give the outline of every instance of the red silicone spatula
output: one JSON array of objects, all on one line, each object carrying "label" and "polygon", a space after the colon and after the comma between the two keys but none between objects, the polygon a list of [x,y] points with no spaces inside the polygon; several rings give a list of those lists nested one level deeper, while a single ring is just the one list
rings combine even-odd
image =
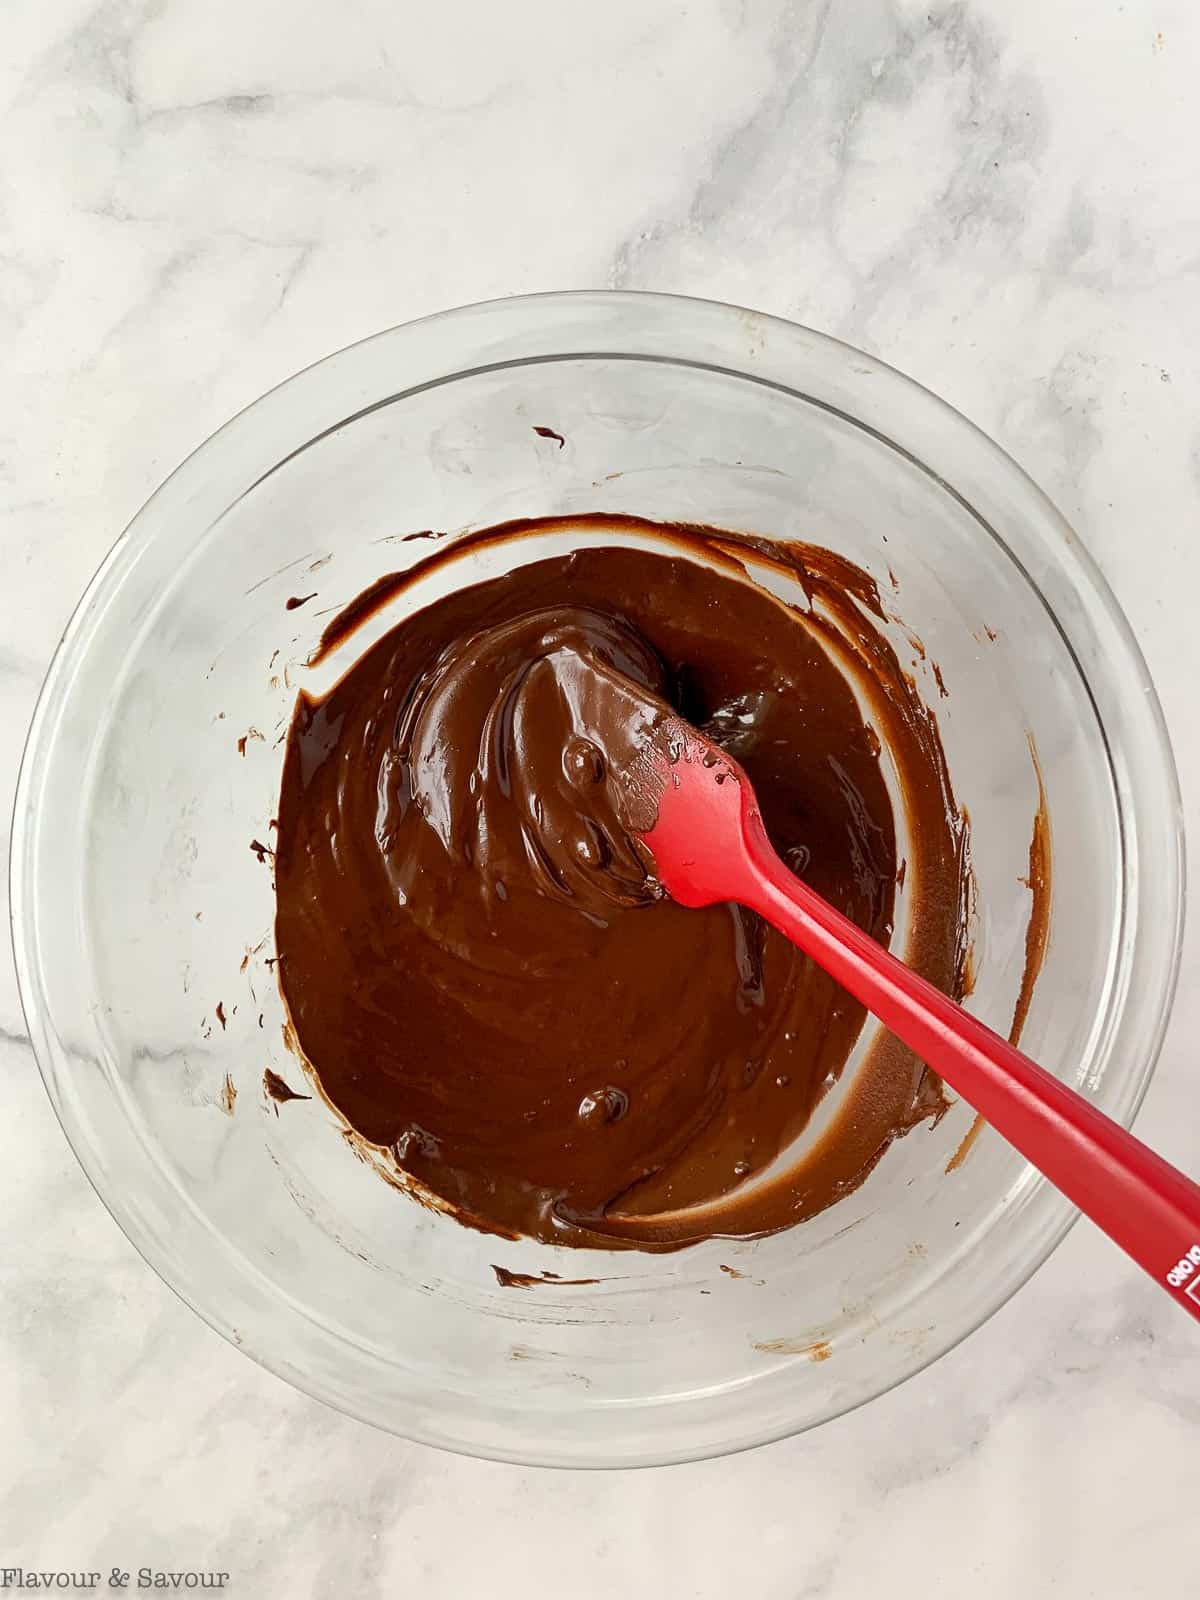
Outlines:
[{"label": "red silicone spatula", "polygon": [[687,907],[733,900],[759,913],[845,987],[1152,1276],[1189,1313],[1200,1320],[1200,1187],[882,948],[789,871],[771,848],[748,778],[738,766],[694,729],[673,734],[672,761],[663,760],[663,786],[655,827],[643,835],[668,895]]}]

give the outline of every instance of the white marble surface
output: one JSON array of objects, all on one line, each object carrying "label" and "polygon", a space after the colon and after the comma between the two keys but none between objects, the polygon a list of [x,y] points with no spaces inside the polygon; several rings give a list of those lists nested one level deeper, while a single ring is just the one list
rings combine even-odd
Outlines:
[{"label": "white marble surface", "polygon": [[[1192,0],[692,0],[688,3],[329,0],[7,0],[0,19],[0,810],[6,821],[20,738],[61,625],[110,542],[168,469],[231,413],[300,366],[373,330],[449,304],[545,287],[656,287],[740,301],[833,331],[911,372],[992,432],[1056,498],[1102,563],[1147,653],[1174,733],[1192,836],[1200,838],[1200,629],[1194,620],[1200,573],[1200,14]],[[1200,1335],[1084,1225],[1013,1302],[964,1346],[897,1392],[816,1434],[732,1460],[638,1474],[550,1474],[453,1459],[376,1434],[287,1389],[206,1330],[136,1258],[76,1168],[37,1078],[6,953],[0,960],[0,1418],[0,1567],[223,1567],[239,1596],[609,1596],[918,1596],[934,1576],[951,1594],[1145,1597],[1196,1589],[1200,1458]],[[1200,936],[1191,937],[1172,1029],[1139,1131],[1200,1172]]]}]

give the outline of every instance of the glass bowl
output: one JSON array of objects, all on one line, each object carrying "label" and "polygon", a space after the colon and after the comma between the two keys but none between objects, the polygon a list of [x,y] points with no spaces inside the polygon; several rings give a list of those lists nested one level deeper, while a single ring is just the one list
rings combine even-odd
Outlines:
[{"label": "glass bowl", "polygon": [[[269,843],[287,718],[324,616],[428,547],[404,534],[601,510],[713,524],[828,545],[872,571],[896,616],[889,632],[939,716],[958,798],[969,808],[977,885],[972,1010],[1007,1032],[1023,967],[1037,748],[1050,811],[1054,860],[1050,943],[1022,1038],[1026,1050],[1126,1124],[1144,1092],[1167,1017],[1181,943],[1181,813],[1169,744],[1145,665],[1111,595],[1067,524],[1012,461],[952,409],[901,375],[831,338],[735,307],[658,295],[552,294],[464,308],[381,334],[301,372],[230,422],[175,471],[113,548],[68,627],[37,708],[21,773],[11,856],[14,935],[23,1002],[45,1082],[68,1137],[105,1203],[148,1262],[214,1327],[280,1376],[345,1411],[419,1441],[513,1461],[575,1465],[651,1464],[734,1450],[809,1427],[874,1397],[945,1352],[1000,1305],[1060,1241],[1074,1215],[1065,1201],[989,1130],[952,1166],[972,1118],[965,1104],[893,1145],[861,1188],[809,1223],[761,1240],[712,1241],[666,1255],[561,1250],[477,1234],[398,1195],[355,1155],[320,1097],[278,1105],[263,1092],[264,1068],[308,1089],[281,1036],[282,1011],[271,967],[271,873],[250,842]],[[572,542],[570,530],[457,565],[457,583]],[[494,1268],[603,1281],[503,1287]]]}]

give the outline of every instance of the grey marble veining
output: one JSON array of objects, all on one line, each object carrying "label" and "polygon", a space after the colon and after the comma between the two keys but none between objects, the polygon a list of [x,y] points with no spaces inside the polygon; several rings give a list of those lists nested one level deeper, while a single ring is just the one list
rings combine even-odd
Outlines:
[{"label": "grey marble veining", "polygon": [[[546,287],[656,288],[730,299],[796,318],[862,345],[931,386],[997,437],[1056,499],[1106,571],[1147,654],[1174,734],[1190,828],[1200,834],[1200,628],[1200,146],[1195,115],[1200,15],[1190,1],[982,0],[694,0],[689,5],[411,4],[132,0],[18,0],[0,21],[0,726],[0,846],[6,847],[19,737],[70,609],[116,534],[175,463],[237,409],[302,365],[377,329],[454,303]],[[551,1474],[454,1459],[380,1436],[294,1393],[211,1334],[146,1268],[108,1218],[71,1156],[40,1088],[7,957],[0,961],[0,1147],[6,1243],[0,1263],[0,1565],[224,1567],[237,1595],[679,1595],[849,1598],[926,1593],[930,1573],[975,1597],[1185,1593],[1200,1478],[1200,1349],[1195,1330],[1084,1225],[991,1323],[932,1369],[860,1412],[809,1436],[728,1461],[636,1474]],[[1174,1159],[1200,1171],[1196,1078],[1200,945],[1189,938],[1174,1023],[1138,1129]]]}]

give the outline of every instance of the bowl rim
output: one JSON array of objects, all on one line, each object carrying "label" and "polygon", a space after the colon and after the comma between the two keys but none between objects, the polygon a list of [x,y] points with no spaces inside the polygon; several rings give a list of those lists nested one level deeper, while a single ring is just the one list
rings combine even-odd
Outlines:
[{"label": "bowl rim", "polygon": [[[1116,695],[1143,758],[1127,776],[1131,792],[1116,797],[1126,843],[1126,808],[1154,816],[1162,832],[1138,828],[1138,848],[1155,859],[1151,871],[1162,958],[1141,978],[1156,991],[1115,1115],[1128,1126],[1146,1093],[1167,1025],[1181,960],[1184,899],[1183,818],[1178,776],[1163,713],[1140,648],[1105,578],[1064,518],[1012,457],[954,408],[907,375],[827,334],[744,307],[680,295],[627,291],[551,291],[455,307],[375,333],[305,367],[246,406],[192,451],[152,494],[113,544],[77,604],[51,660],[29,727],[16,786],[10,846],[10,925],[22,1007],[39,1070],[68,1141],[100,1199],[135,1248],[184,1303],[260,1365],[317,1399],[378,1426],[394,1426],[237,1335],[219,1309],[190,1292],[190,1279],[157,1249],[103,1167],[62,1093],[56,1042],[38,969],[33,847],[41,776],[95,620],[159,529],[154,525],[164,507],[192,502],[213,458],[266,421],[265,437],[296,430],[280,413],[300,401],[312,413],[307,437],[256,477],[249,470],[242,494],[326,434],[422,388],[523,361],[632,354],[636,359],[671,360],[773,384],[821,406],[802,381],[815,369],[850,382],[862,404],[841,413],[934,476],[997,539],[1046,605],[1090,693],[1092,685],[1060,617],[1015,552],[960,488],[928,465],[919,439],[946,431],[984,479],[991,477],[1028,517],[1049,561],[1091,603],[1117,671],[1140,691]],[[676,1449],[577,1450],[569,1446],[529,1450],[509,1446],[494,1431],[466,1438],[414,1416],[399,1432],[417,1442],[525,1465],[620,1467],[663,1464],[731,1453],[790,1436],[867,1403],[930,1365],[986,1321],[1033,1275],[1066,1235],[1079,1213],[1036,1174],[1024,1202],[1039,1201],[1043,1221],[1019,1267],[998,1278],[960,1328],[925,1352],[911,1354],[898,1374],[812,1419],[786,1420],[746,1437]],[[448,354],[490,348],[497,360],[455,366],[380,399],[365,383],[361,404],[354,410],[355,363],[387,346],[399,371],[416,346],[437,366],[436,343],[448,334]],[[1131,986],[1114,1002],[1119,1023]],[[1107,742],[1111,731],[1097,708],[1097,722]],[[1140,860],[1126,871],[1147,875]]]}]

